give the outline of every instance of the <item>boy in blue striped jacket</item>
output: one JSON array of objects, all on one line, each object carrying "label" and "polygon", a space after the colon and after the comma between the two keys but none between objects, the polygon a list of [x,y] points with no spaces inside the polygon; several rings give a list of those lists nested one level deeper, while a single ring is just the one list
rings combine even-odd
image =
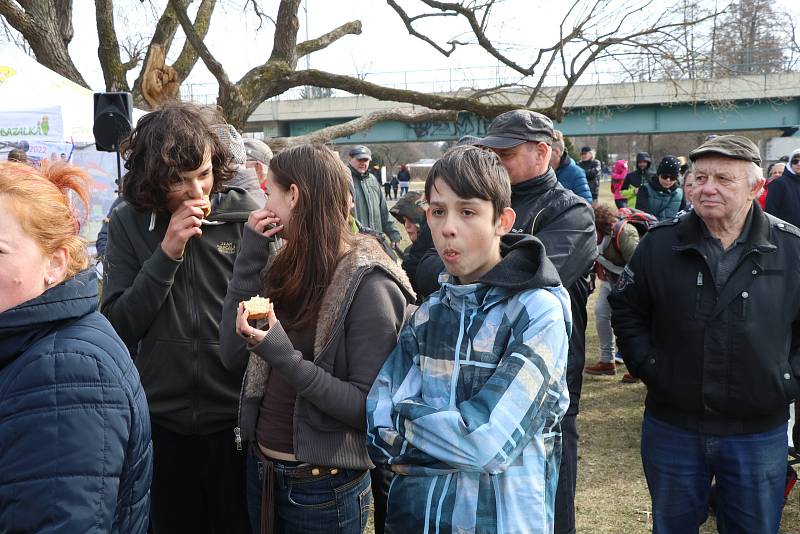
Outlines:
[{"label": "boy in blue striped jacket", "polygon": [[450,149],[431,169],[424,188],[429,205],[427,217],[436,249],[448,270],[440,275],[441,289],[422,304],[401,332],[399,343],[383,366],[367,398],[368,448],[374,463],[388,467],[395,474],[389,492],[385,533],[547,533],[553,531],[553,511],[561,451],[560,422],[569,402],[565,374],[571,320],[569,298],[540,241],[533,237],[510,233],[516,216],[510,206],[510,181],[496,154],[468,145]]}]

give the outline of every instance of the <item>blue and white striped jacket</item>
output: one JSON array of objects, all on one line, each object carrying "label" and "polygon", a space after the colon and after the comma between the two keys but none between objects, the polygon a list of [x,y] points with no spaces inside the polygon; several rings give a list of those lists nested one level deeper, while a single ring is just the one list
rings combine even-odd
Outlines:
[{"label": "blue and white striped jacket", "polygon": [[[445,273],[441,289],[419,308],[401,332],[399,343],[382,368],[367,398],[368,448],[375,465],[387,465],[396,475],[389,490],[386,533],[544,533],[553,531],[553,511],[561,451],[560,422],[569,404],[565,375],[571,318],[569,296],[560,284],[521,290],[485,282],[457,286]],[[542,262],[552,269],[539,242],[527,236],[525,245],[534,240]]]}]

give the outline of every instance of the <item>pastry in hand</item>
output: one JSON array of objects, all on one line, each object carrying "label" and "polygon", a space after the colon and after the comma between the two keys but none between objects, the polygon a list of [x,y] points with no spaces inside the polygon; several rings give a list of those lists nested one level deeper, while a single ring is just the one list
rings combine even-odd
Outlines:
[{"label": "pastry in hand", "polygon": [[211,206],[210,199],[208,195],[203,195],[202,199],[205,203],[201,208],[203,212],[203,217],[206,218],[210,215],[211,211]]},{"label": "pastry in hand", "polygon": [[246,301],[243,302],[245,310],[248,310],[248,320],[256,320],[265,319],[272,310],[272,304],[269,298],[263,298],[259,296],[255,296]]}]

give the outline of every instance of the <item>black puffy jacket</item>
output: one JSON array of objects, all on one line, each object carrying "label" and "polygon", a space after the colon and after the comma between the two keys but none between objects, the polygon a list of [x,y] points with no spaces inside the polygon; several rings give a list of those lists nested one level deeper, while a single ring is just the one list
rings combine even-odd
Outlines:
[{"label": "black puffy jacket", "polygon": [[628,369],[643,380],[648,388],[646,406],[659,419],[688,430],[718,435],[733,435],[766,431],[788,420],[788,403],[800,395],[800,261],[800,229],[766,214],[754,201],[751,227],[745,243],[745,252],[726,283],[718,293],[702,251],[703,232],[700,219],[695,212],[665,222],[651,229],[642,241],[609,299],[613,310],[612,324]]}]

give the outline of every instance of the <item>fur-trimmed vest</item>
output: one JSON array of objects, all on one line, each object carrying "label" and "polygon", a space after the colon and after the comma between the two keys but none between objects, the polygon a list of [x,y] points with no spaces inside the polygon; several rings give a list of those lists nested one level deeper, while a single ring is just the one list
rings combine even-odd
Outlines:
[{"label": "fur-trimmed vest", "polygon": [[[388,257],[377,241],[371,236],[356,236],[352,251],[345,255],[339,263],[320,304],[312,361],[303,360],[302,354],[294,349],[279,322],[269,330],[263,341],[251,349],[242,389],[239,421],[242,440],[254,441],[259,408],[269,373],[275,367],[297,392],[294,411],[294,452],[298,460],[316,465],[356,469],[365,469],[373,467],[365,448],[366,396],[382,364],[396,344],[406,305],[414,302],[415,297],[404,271]],[[354,346],[357,338],[361,346]]]}]

